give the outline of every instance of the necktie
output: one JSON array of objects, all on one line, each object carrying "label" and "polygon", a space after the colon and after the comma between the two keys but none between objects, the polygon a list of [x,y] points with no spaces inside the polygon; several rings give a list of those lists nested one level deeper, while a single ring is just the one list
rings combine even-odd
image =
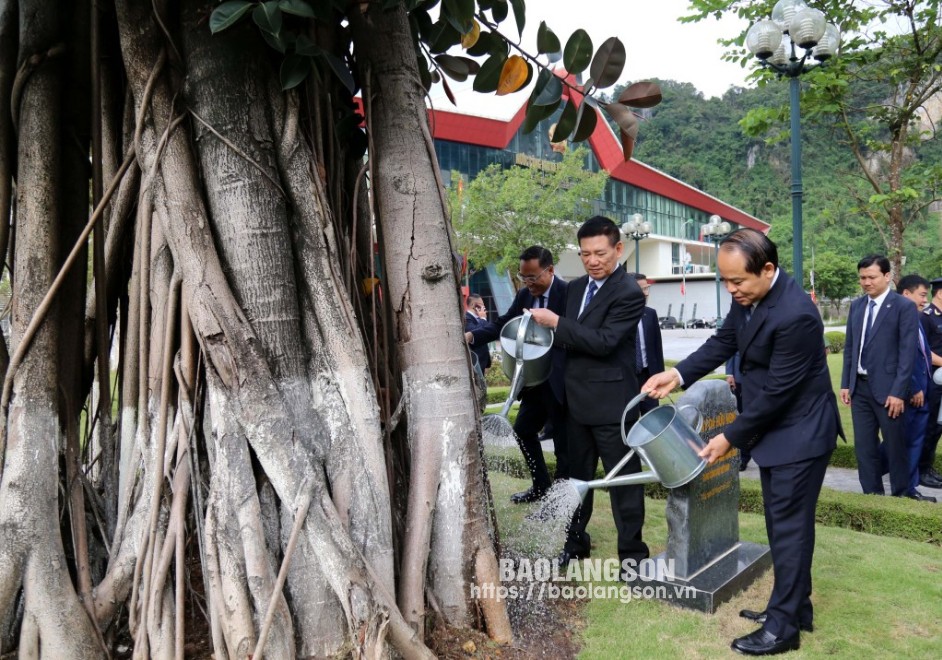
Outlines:
[{"label": "necktie", "polygon": [[588,307],[598,288],[598,287],[594,280],[590,280],[587,290],[583,311]]},{"label": "necktie", "polygon": [[745,323],[748,324],[751,320],[753,312],[753,308],[754,307],[750,306],[746,308],[745,313]]},{"label": "necktie", "polygon": [[642,348],[642,342],[643,328],[640,322],[638,326],[638,331],[636,339],[636,373],[641,373],[645,367],[644,360],[644,356]]},{"label": "necktie", "polygon": [[541,295],[540,297],[539,295],[539,308],[543,308],[545,309],[547,307],[546,302],[546,297],[545,295]]},{"label": "necktie", "polygon": [[866,369],[867,346],[869,339],[875,316],[876,302],[870,299],[868,309],[868,318],[865,332],[863,333],[861,354],[860,359],[861,366]]}]

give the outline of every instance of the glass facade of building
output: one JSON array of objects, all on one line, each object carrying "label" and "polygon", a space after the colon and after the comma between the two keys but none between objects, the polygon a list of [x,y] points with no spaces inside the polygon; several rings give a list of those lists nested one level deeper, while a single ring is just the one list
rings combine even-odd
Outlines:
[{"label": "glass facade of building", "polygon": [[[472,179],[488,166],[496,163],[505,168],[515,165],[534,166],[562,161],[562,151],[572,146],[553,145],[548,138],[559,115],[559,110],[555,115],[545,120],[531,133],[525,134],[519,129],[505,150],[436,139],[435,144],[436,152],[446,185],[451,185],[453,174],[460,174],[466,181]],[[618,225],[624,224],[636,213],[641,213],[652,226],[654,234],[685,241],[700,241],[700,227],[709,221],[709,214],[680,202],[615,179],[609,178],[602,199],[596,201],[595,212],[613,219]],[[591,150],[586,159],[586,168],[599,172],[600,166]],[[740,228],[736,223],[731,222],[733,229]]]}]

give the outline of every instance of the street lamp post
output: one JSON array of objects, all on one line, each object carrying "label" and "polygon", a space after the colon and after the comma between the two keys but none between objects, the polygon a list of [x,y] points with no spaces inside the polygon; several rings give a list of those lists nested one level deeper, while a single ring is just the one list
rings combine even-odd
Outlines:
[{"label": "street lamp post", "polygon": [[[759,60],[762,65],[790,79],[791,196],[792,200],[793,248],[793,274],[797,282],[803,286],[802,260],[803,238],[801,159],[800,116],[800,88],[798,79],[800,75],[818,66],[807,62],[809,55],[822,64],[836,53],[840,40],[840,33],[836,26],[826,23],[825,15],[820,10],[809,8],[803,0],[779,0],[773,8],[771,18],[757,22],[748,29],[746,37],[746,46]],[[804,51],[799,59],[796,46]],[[783,35],[788,35],[787,41]]]},{"label": "street lamp post", "polygon": [[640,259],[639,244],[642,239],[646,238],[651,234],[652,228],[650,223],[644,220],[644,216],[639,213],[635,213],[629,221],[622,225],[622,231],[627,236],[635,241],[635,273],[640,272]]},{"label": "street lamp post", "polygon": [[720,275],[718,267],[718,251],[719,245],[722,240],[731,230],[731,225],[727,222],[717,215],[712,215],[708,224],[702,225],[702,233],[707,239],[714,244],[715,258],[715,269],[716,301],[717,305],[716,324],[717,328],[721,327],[722,319],[721,315],[720,288]]}]

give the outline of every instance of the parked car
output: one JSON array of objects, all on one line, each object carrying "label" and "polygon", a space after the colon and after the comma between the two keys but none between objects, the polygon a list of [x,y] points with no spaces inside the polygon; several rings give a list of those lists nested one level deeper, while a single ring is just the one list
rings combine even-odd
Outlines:
[{"label": "parked car", "polygon": [[676,318],[672,316],[666,316],[664,317],[659,317],[659,325],[661,329],[674,329],[678,327],[678,323]]},{"label": "parked car", "polygon": [[706,328],[710,327],[707,321],[703,319],[691,319],[686,322],[685,326],[688,328]]}]

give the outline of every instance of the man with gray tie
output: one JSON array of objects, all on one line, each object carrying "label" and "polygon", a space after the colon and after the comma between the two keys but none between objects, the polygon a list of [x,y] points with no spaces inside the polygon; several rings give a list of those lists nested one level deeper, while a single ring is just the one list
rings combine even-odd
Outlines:
[{"label": "man with gray tie", "polygon": [[910,493],[910,472],[907,454],[903,413],[910,384],[917,341],[918,314],[912,303],[890,289],[891,276],[889,259],[880,255],[869,255],[858,262],[859,281],[864,295],[852,301],[847,323],[840,397],[843,404],[851,406],[859,480],[864,493],[884,495],[880,435],[889,466],[891,495],[905,498]]}]

